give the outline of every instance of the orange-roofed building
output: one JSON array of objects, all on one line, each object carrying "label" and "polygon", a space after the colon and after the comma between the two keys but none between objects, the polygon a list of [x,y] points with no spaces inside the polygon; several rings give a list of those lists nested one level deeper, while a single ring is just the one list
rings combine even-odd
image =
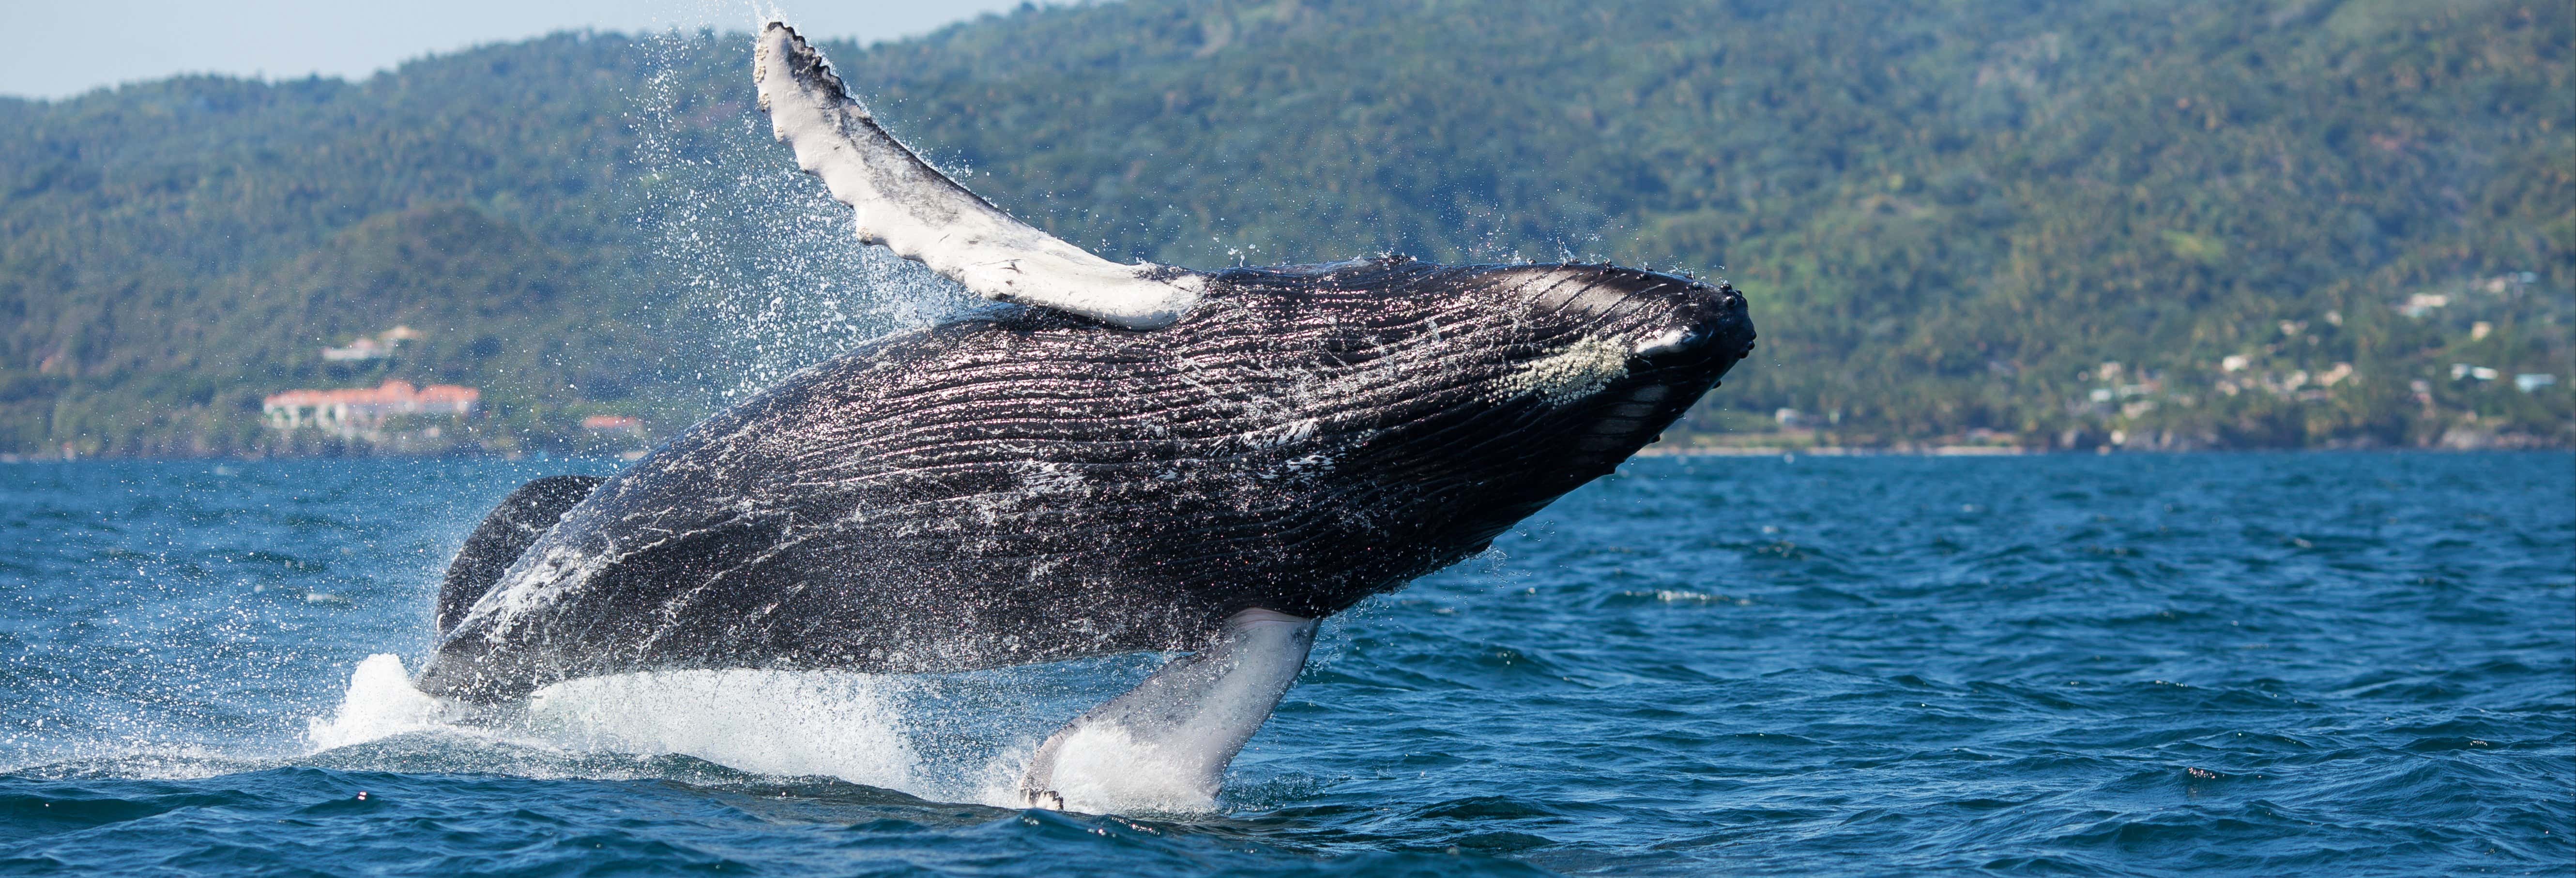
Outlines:
[{"label": "orange-roofed building", "polygon": [[376,388],[325,390],[298,389],[272,395],[263,399],[263,416],[269,427],[288,431],[309,426],[346,436],[376,429],[388,417],[399,415],[470,415],[479,406],[479,389],[454,385],[433,385],[422,389],[402,380],[388,380]]}]

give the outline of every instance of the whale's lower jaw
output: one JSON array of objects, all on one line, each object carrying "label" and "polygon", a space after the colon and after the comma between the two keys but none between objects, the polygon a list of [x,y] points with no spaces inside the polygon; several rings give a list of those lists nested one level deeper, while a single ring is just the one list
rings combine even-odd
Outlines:
[{"label": "whale's lower jaw", "polygon": [[[696,427],[598,488],[526,551],[456,625],[421,682],[430,691],[479,699],[510,698],[559,679],[640,670],[703,667],[831,668],[888,672],[950,671],[1204,644],[1230,613],[1256,608],[1318,618],[1475,553],[1508,526],[1618,463],[1679,415],[1749,343],[1749,326],[1705,356],[1647,369],[1618,364],[1533,384],[1529,364],[1589,342],[1519,305],[1533,294],[1512,285],[1562,282],[1550,275],[1384,262],[1331,275],[1228,272],[1190,319],[1160,331],[1130,332],[1045,312],[1019,312],[901,336],[814,368]],[[1600,275],[1641,288],[1660,275]]]},{"label": "whale's lower jaw", "polygon": [[1597,467],[1607,465],[1613,466],[1635,453],[1642,445],[1649,444],[1672,419],[1663,415],[1666,402],[1675,395],[1672,386],[1661,384],[1645,384],[1630,391],[1621,399],[1606,407],[1604,415],[1582,431],[1575,444],[1576,454],[1572,461],[1576,466]]}]

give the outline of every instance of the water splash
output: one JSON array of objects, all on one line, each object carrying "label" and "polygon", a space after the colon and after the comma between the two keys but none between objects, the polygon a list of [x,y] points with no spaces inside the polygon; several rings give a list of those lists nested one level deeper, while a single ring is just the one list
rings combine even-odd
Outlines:
[{"label": "water splash", "polygon": [[780,776],[823,775],[883,788],[929,794],[916,777],[921,760],[910,741],[896,694],[903,682],[873,675],[730,670],[651,673],[571,680],[542,689],[530,698],[524,727],[566,747],[640,754],[682,753],[744,771]]},{"label": "water splash", "polygon": [[[1149,661],[1092,662],[947,675],[878,675],[823,671],[742,670],[654,672],[576,679],[542,688],[520,704],[482,708],[439,699],[413,688],[398,656],[378,653],[358,664],[334,713],[308,719],[307,750],[289,761],[355,768],[419,769],[542,777],[690,777],[705,773],[698,760],[753,777],[826,777],[938,800],[1018,808],[1017,782],[1040,738],[1073,712],[1135,678]],[[1208,812],[1220,806],[1187,772],[1160,763],[1151,747],[1112,741],[1086,741],[1060,770],[1070,807],[1097,813]]]},{"label": "water splash", "polygon": [[702,348],[696,370],[672,378],[702,387],[712,408],[758,392],[795,371],[890,334],[923,328],[982,307],[958,286],[919,265],[855,240],[851,210],[832,201],[821,184],[796,169],[791,154],[771,137],[767,120],[756,108],[748,72],[748,43],[727,35],[667,31],[642,43],[649,70],[630,120],[638,129],[641,202],[637,222],[654,232],[655,279],[685,298],[679,331]]},{"label": "water splash", "polygon": [[446,727],[446,704],[414,688],[398,656],[391,654],[375,654],[357,665],[337,712],[329,718],[316,717],[308,721],[307,739],[319,751],[368,742],[400,734]]},{"label": "water splash", "polygon": [[[1053,776],[1052,790],[1063,797],[1066,810],[1094,813],[1125,813],[1148,812],[1183,813],[1218,811],[1217,799],[1192,772],[1176,770],[1158,752],[1158,744],[1139,740],[1113,725],[1089,725],[1073,733],[1064,742]],[[1016,800],[1015,786],[1010,799]]]}]

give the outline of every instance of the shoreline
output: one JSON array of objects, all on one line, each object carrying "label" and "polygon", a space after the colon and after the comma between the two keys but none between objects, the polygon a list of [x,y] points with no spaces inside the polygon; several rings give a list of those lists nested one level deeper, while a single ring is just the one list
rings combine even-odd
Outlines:
[{"label": "shoreline", "polygon": [[[1927,456],[1950,457],[1995,457],[2052,454],[2084,454],[2082,450],[2054,450],[2009,446],[1944,445],[1908,448],[1884,448],[1840,446],[1704,446],[1666,449],[1658,446],[1650,446],[1637,452],[1633,457],[1747,457],[1793,455],[1830,456]],[[2229,449],[2207,449],[2213,451],[2225,451]]]},{"label": "shoreline", "polygon": [[2478,447],[2391,445],[2354,446],[2139,448],[2100,446],[2085,448],[2042,448],[2023,446],[1943,445],[1896,446],[1742,446],[1646,447],[1632,457],[1756,457],[1790,455],[1837,457],[1883,456],[1942,457],[2001,457],[2071,455],[2082,456],[2286,453],[2413,453],[2446,454],[2507,452],[2576,452],[2576,447],[2556,445],[2499,445]]},{"label": "shoreline", "polygon": [[[2143,449],[2100,447],[2088,449],[2047,449],[2012,446],[1976,446],[1954,445],[1906,447],[1826,446],[1708,446],[1681,448],[1646,447],[1630,458],[1815,456],[1820,457],[1945,457],[1978,458],[2042,456],[2352,453],[2429,454],[2525,453],[2576,454],[2576,447],[2546,446],[2462,448],[2435,446]],[[610,455],[502,454],[245,456],[188,456],[184,457],[23,455],[0,453],[0,465],[124,462],[168,463],[197,462],[216,464],[336,461],[410,461],[465,460],[505,462],[536,461],[631,463],[643,455],[630,452]]]}]

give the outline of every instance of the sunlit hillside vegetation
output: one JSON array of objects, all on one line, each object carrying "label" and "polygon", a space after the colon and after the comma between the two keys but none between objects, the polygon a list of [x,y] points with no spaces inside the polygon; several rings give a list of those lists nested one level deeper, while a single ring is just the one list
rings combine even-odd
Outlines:
[{"label": "sunlit hillside vegetation", "polygon": [[[2541,2],[1627,2],[1130,2],[990,16],[914,41],[830,50],[894,130],[998,204],[1103,254],[1199,266],[1328,260],[1391,250],[1443,261],[1601,259],[1729,277],[1753,297],[1764,342],[1675,443],[2217,447],[2576,444],[2576,8]],[[259,425],[259,397],[289,387],[370,386],[386,378],[481,386],[487,411],[443,447],[583,451],[583,416],[630,413],[667,432],[718,405],[749,363],[811,360],[884,321],[798,316],[868,310],[867,289],[827,293],[799,275],[848,263],[777,257],[778,228],[838,230],[753,114],[744,35],[566,35],[424,59],[363,82],[178,78],[53,102],[0,102],[0,453],[141,454],[364,451],[282,435]],[[422,330],[390,358],[330,362],[319,351],[399,324]],[[721,323],[752,311],[768,315],[758,339]]]}]

